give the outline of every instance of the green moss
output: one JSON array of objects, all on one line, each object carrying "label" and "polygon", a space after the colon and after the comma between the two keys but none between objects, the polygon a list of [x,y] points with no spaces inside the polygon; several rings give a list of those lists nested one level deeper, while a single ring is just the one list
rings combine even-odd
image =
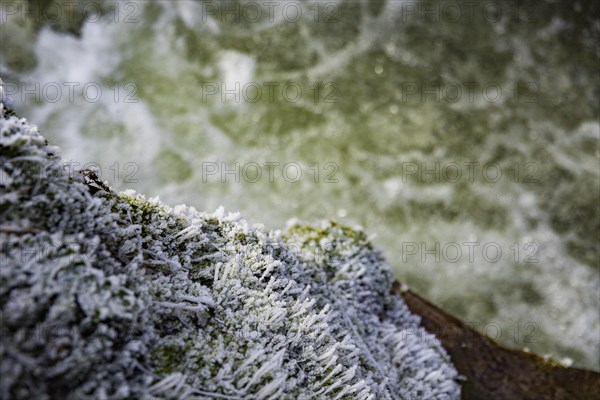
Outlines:
[{"label": "green moss", "polygon": [[182,366],[185,362],[186,358],[186,354],[192,347],[190,343],[183,345],[171,344],[163,345],[155,349],[151,353],[151,359],[155,364],[156,372],[159,374],[167,374],[176,372],[182,369]]},{"label": "green moss", "polygon": [[319,243],[320,240],[331,236],[334,230],[338,230],[341,231],[335,235],[350,240],[358,245],[366,245],[370,250],[372,247],[367,237],[364,232],[342,225],[334,221],[329,221],[327,227],[323,228],[316,226],[304,225],[298,224],[291,227],[284,233],[284,237],[289,238],[296,236],[300,238],[304,238],[306,242]]},{"label": "green moss", "polygon": [[124,200],[131,205],[134,212],[132,216],[137,218],[132,222],[137,223],[148,223],[153,219],[164,219],[170,222],[176,222],[177,220],[170,218],[171,214],[160,206],[149,202],[142,196],[130,196],[126,194],[120,194],[117,198]]}]

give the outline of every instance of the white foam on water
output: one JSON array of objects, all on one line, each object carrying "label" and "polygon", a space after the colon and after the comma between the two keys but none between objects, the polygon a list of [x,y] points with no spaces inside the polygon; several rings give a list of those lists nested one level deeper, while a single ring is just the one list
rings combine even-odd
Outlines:
[{"label": "white foam on water", "polygon": [[92,23],[83,24],[81,38],[77,38],[70,35],[55,32],[48,28],[44,28],[40,33],[35,48],[38,64],[36,69],[30,77],[41,82],[96,82],[108,72],[115,68],[119,61],[119,55],[116,49],[114,32],[117,26],[103,21]]},{"label": "white foam on water", "polygon": [[[48,132],[49,138],[63,145],[63,159],[75,162],[77,167],[98,164],[105,174],[116,161],[122,165],[131,162],[135,163],[141,172],[137,177],[149,172],[149,166],[160,150],[165,132],[144,102],[135,96],[138,87],[132,86],[107,84],[111,73],[120,63],[119,47],[126,26],[101,22],[84,24],[80,38],[44,29],[39,33],[35,53],[39,62],[31,73],[21,76],[24,87],[31,87],[38,82],[42,86],[57,84],[63,88],[62,94],[57,102],[44,102],[37,106],[25,105],[30,111],[28,117],[43,127],[52,127]],[[90,121],[97,125],[116,126],[123,126],[123,134],[110,138],[96,139],[84,136],[83,132],[90,129]],[[102,133],[101,126],[96,126],[92,129],[97,133]],[[71,97],[69,86],[74,87]],[[90,88],[86,91],[82,90],[86,86]]]},{"label": "white foam on water", "polygon": [[234,51],[221,51],[219,57],[218,66],[220,70],[222,79],[220,83],[219,94],[221,101],[231,105],[238,106],[242,105],[247,97],[252,98],[251,94],[244,94],[249,90],[256,85],[260,86],[262,83],[253,81],[256,62],[254,58],[242,53]]}]

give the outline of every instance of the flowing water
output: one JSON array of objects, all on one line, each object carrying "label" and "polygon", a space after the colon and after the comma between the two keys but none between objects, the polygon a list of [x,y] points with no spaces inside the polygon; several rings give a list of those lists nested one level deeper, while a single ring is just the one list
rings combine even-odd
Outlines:
[{"label": "flowing water", "polygon": [[574,361],[577,366],[600,369],[599,273],[600,191],[599,58],[600,18],[596,1],[553,2],[278,1],[206,2],[186,1],[131,1],[45,2],[45,7],[30,9],[33,2],[2,1],[0,75],[15,110],[38,125],[47,138],[61,147],[73,169],[95,167],[115,189],[131,188],[171,204],[186,203],[208,211],[222,205],[270,228],[283,228],[290,218],[311,221],[329,219],[363,227],[384,252],[402,282],[503,344]]}]

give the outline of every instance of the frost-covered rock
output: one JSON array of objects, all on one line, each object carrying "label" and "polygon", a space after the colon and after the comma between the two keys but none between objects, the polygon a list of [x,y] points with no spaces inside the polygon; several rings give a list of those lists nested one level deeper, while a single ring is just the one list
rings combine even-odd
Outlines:
[{"label": "frost-covered rock", "polygon": [[420,330],[418,317],[411,314],[400,297],[390,294],[393,274],[363,233],[327,222],[315,227],[293,225],[284,232],[268,232],[220,209],[210,215],[182,205],[173,208],[129,191],[119,194],[92,187],[83,175],[72,176],[61,164],[55,148],[49,147],[35,127],[0,105],[0,239],[1,243],[0,294],[1,339],[0,344],[0,397],[8,399],[51,398],[80,399],[178,398],[232,399],[448,399],[460,397],[456,371],[436,339]]}]

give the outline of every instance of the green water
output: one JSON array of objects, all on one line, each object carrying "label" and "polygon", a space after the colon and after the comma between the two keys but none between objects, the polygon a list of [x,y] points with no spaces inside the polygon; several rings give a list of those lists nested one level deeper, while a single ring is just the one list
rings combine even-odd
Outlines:
[{"label": "green water", "polygon": [[[575,365],[600,369],[599,274],[600,191],[599,64],[600,21],[597,2],[403,2],[397,1],[283,2],[276,7],[264,2],[146,2],[101,2],[103,16],[98,21],[75,10],[74,17],[50,23],[11,11],[2,26],[1,72],[17,111],[39,125],[46,136],[63,148],[63,156],[83,164],[95,162],[110,185],[118,189],[131,188],[173,204],[186,203],[206,211],[222,206],[273,228],[283,227],[290,218],[305,220],[331,219],[365,228],[383,250],[402,282],[506,345],[573,359]],[[65,89],[54,103],[51,83],[80,82],[70,100]],[[81,88],[91,82],[103,89],[99,101],[86,99]],[[256,5],[263,7],[259,18]]]}]

